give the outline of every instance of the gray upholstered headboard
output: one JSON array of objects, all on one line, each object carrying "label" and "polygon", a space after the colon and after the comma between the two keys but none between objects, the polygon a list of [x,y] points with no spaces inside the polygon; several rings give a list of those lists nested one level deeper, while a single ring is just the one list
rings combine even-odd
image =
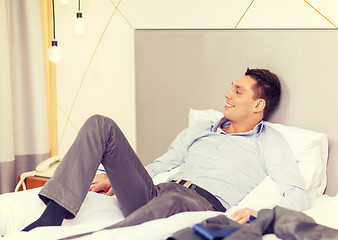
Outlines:
[{"label": "gray upholstered headboard", "polygon": [[213,108],[223,112],[224,100],[223,94],[230,88],[230,83],[243,74],[247,67],[254,68],[266,68],[277,74],[282,82],[282,100],[278,110],[269,121],[310,129],[328,134],[329,140],[328,186],[326,193],[332,195],[338,192],[338,107],[338,79],[337,75],[338,65],[338,31],[333,29],[321,30],[256,30],[136,30],[135,35],[137,133],[137,151],[143,163],[147,164],[157,157],[164,153],[175,136],[188,125],[188,113],[190,108],[201,109]]}]

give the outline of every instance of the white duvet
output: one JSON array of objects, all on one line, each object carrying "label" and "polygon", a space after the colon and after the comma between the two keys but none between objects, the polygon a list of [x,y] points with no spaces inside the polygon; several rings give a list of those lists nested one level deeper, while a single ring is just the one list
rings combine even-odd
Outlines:
[{"label": "white duvet", "polygon": [[[72,235],[100,229],[110,225],[123,219],[123,215],[119,207],[118,202],[115,197],[109,197],[102,194],[93,193],[89,192],[79,213],[75,219],[71,220],[64,220],[62,227],[42,227],[34,229],[28,233],[19,231],[38,218],[41,214],[45,207],[38,197],[39,188],[27,191],[16,193],[11,193],[0,195],[0,234],[5,235],[2,239],[30,239],[39,240],[56,239]],[[136,226],[117,229],[100,231],[90,235],[78,239],[146,239],[156,240],[165,239],[177,231],[184,228],[192,226],[206,219],[223,213],[208,211],[210,212],[190,212],[182,213],[166,218],[144,223]],[[308,210],[304,212],[314,219],[317,223],[338,229],[338,194],[335,198],[324,195],[313,201],[313,206]],[[228,210],[225,214],[228,216],[236,210],[242,207],[248,207],[259,209],[265,206],[269,205],[278,200],[275,194],[266,194],[262,193],[271,182],[266,181],[257,188],[239,203],[239,205]],[[263,240],[274,239],[279,239],[271,234],[264,236]]]}]

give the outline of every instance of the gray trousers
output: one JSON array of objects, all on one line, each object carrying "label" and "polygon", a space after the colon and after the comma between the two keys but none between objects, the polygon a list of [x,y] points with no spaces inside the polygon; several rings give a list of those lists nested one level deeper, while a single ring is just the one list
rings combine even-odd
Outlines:
[{"label": "gray trousers", "polygon": [[131,226],[151,220],[160,218],[164,218],[179,212],[194,211],[215,210],[209,202],[194,191],[172,182],[155,185],[139,159],[129,144],[122,132],[113,120],[103,116],[95,115],[88,119],[80,130],[77,137],[55,172],[53,177],[48,181],[39,193],[40,198],[46,203],[51,199],[69,211],[68,219],[74,218],[78,212],[87,194],[98,167],[101,162],[104,167],[106,172],[126,219],[111,227]]}]

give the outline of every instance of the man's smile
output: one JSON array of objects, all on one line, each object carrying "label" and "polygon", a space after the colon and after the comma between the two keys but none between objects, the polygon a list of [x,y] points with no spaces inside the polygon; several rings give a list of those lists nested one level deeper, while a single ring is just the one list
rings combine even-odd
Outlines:
[{"label": "man's smile", "polygon": [[235,106],[231,104],[227,102],[226,101],[225,108],[233,108]]}]

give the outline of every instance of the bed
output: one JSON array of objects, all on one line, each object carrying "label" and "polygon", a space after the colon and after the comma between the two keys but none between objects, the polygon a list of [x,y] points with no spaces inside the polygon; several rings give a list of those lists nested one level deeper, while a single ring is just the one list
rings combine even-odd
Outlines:
[{"label": "bed", "polygon": [[[338,131],[336,121],[338,117],[337,96],[338,81],[332,78],[336,76],[338,46],[336,42],[338,31],[330,30],[301,29],[253,30],[244,29],[238,30],[159,30],[135,30],[135,52],[137,147],[137,152],[145,165],[166,151],[170,143],[181,129],[202,119],[214,119],[220,117],[220,112],[208,108],[220,109],[224,104],[223,94],[231,86],[231,82],[244,73],[246,67],[254,67],[267,68],[279,75],[282,81],[283,94],[281,104],[270,120],[281,124],[268,123],[284,135],[295,155],[308,191],[312,200],[312,207],[304,212],[318,223],[338,230],[338,209],[337,182]],[[0,195],[0,235],[6,235],[3,239],[54,239],[104,228],[124,218],[115,197],[109,197],[101,194],[89,193],[77,217],[73,221],[65,220],[61,227],[41,227],[28,232],[19,231],[39,217],[45,206],[37,197],[38,189]],[[183,212],[167,218],[148,222],[132,227],[97,232],[91,235],[81,237],[80,239],[144,239],[161,240],[186,227],[190,227],[208,218],[221,214],[220,212]],[[272,180],[268,176],[236,206],[228,210],[224,215],[230,215],[239,208],[246,207],[255,209],[272,208],[280,197]],[[153,180],[157,183],[164,181],[172,172],[157,175]],[[278,239],[274,234],[264,236],[263,240]],[[328,152],[328,136],[324,133],[329,134],[330,150]],[[161,134],[161,142],[156,134]]]},{"label": "bed", "polygon": [[[89,192],[77,217],[72,220],[65,220],[61,227],[40,227],[28,232],[19,231],[40,216],[44,209],[44,205],[37,196],[39,189],[33,189],[21,192],[4,194],[0,196],[0,234],[5,235],[2,239],[57,239],[73,235],[101,229],[124,218],[116,197],[109,197],[105,195]],[[295,156],[307,189],[312,199],[312,207],[304,212],[318,223],[338,230],[338,222],[336,218],[338,214],[338,196],[331,197],[323,193],[326,187],[326,170],[328,155],[328,139],[326,134],[316,132],[300,128],[267,122],[265,123],[281,132],[289,144]],[[166,239],[176,232],[187,227],[191,227],[208,218],[223,214],[228,216],[235,211],[243,207],[257,209],[270,208],[274,207],[280,196],[271,177],[267,177],[255,188],[236,206],[223,213],[210,211],[202,212],[189,212],[177,214],[167,218],[147,222],[136,226],[110,230],[99,231],[90,235],[84,236],[78,239],[147,239],[158,240]],[[215,120],[223,114],[214,110],[197,110],[191,109],[189,113],[189,126],[200,120]],[[164,181],[178,169],[169,172],[160,174],[154,177],[154,182],[159,183]],[[278,239],[274,234],[264,235],[263,239]]]}]

